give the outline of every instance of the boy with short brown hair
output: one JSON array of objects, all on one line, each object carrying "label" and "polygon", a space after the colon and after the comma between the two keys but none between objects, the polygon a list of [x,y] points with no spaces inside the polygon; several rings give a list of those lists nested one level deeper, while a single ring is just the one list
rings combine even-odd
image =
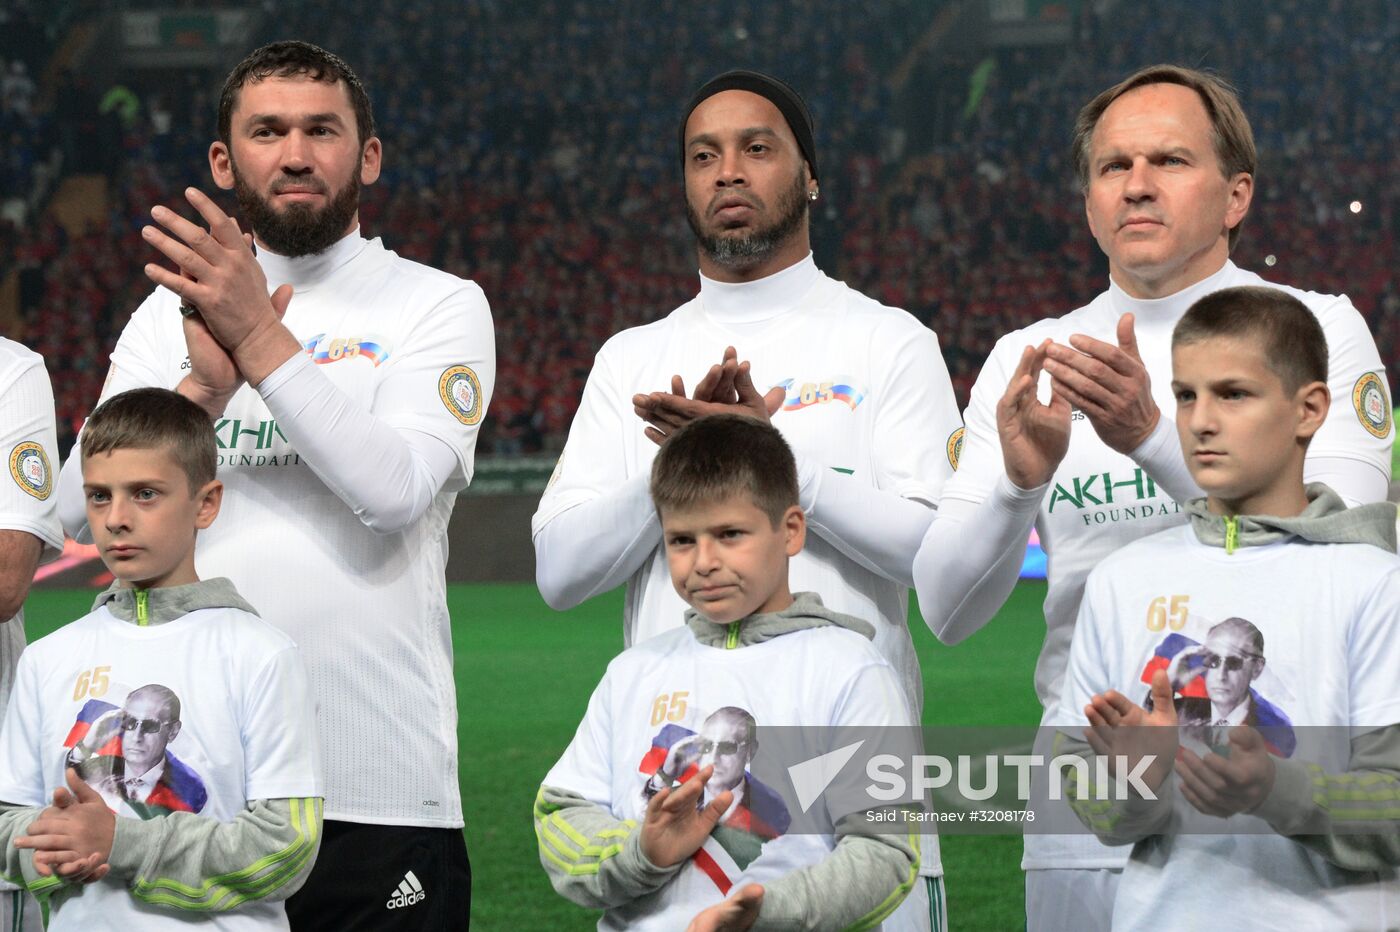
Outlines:
[{"label": "boy with short brown hair", "polygon": [[815,594],[788,591],[788,560],[803,547],[806,529],[791,451],[775,428],[732,414],[698,419],[668,437],[652,465],[652,487],[673,585],[689,605],[685,626],[629,648],[610,664],[572,743],[544,780],[534,810],[541,860],[557,891],[580,905],[606,910],[599,929],[729,929],[874,927],[900,904],[915,882],[919,861],[917,836],[871,832],[865,813],[812,808],[824,822],[821,832],[788,832],[793,817],[779,793],[756,776],[749,766],[764,747],[764,730],[774,726],[908,726],[908,710],[893,670],[869,642],[875,630],[866,622],[827,610]]},{"label": "boy with short brown hair", "polygon": [[1313,314],[1298,300],[1276,288],[1240,287],[1219,291],[1197,301],[1178,324],[1173,337],[1173,384],[1180,440],[1191,474],[1207,495],[1186,505],[1191,524],[1139,540],[1105,561],[1089,576],[1057,720],[1072,747],[1146,766],[1144,781],[1154,797],[1072,802],[1081,820],[1108,844],[1135,844],[1113,906],[1113,928],[1205,927],[1233,915],[1258,928],[1379,928],[1396,915],[1400,837],[1389,814],[1400,799],[1400,558],[1396,558],[1395,506],[1381,503],[1348,509],[1325,484],[1303,485],[1307,445],[1328,414],[1326,341]]},{"label": "boy with short brown hair", "polygon": [[287,929],[282,901],[300,886],[315,859],[322,804],[314,708],[299,655],[290,639],[259,619],[227,579],[200,580],[195,569],[195,538],[218,517],[223,486],[215,477],[215,440],[208,414],[181,395],[161,389],[138,389],[112,397],[91,416],[83,433],[83,475],[89,525],[115,584],[99,596],[92,612],[29,647],[21,657],[15,691],[0,736],[0,872],[37,895],[51,897],[52,929],[187,929],[193,916],[220,930]]}]

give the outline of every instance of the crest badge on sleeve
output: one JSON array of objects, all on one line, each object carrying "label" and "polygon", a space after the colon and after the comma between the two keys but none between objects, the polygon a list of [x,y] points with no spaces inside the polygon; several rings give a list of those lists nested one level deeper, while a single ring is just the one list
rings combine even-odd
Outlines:
[{"label": "crest badge on sleeve", "polygon": [[470,367],[460,365],[450,367],[443,372],[439,382],[439,395],[447,410],[464,425],[473,426],[481,421],[483,414],[483,407],[481,387],[478,376]]},{"label": "crest badge on sleeve", "polygon": [[946,444],[946,450],[948,459],[953,470],[957,470],[963,445],[965,433],[965,427],[959,426],[948,438]]},{"label": "crest badge on sleeve", "polygon": [[10,473],[15,482],[28,494],[42,501],[49,498],[53,489],[53,477],[49,460],[42,446],[38,442],[28,441],[16,446],[10,455],[9,462]]},{"label": "crest badge on sleeve", "polygon": [[1380,377],[1375,372],[1367,372],[1356,382],[1353,391],[1353,404],[1360,423],[1369,432],[1380,439],[1390,435],[1392,414],[1385,387]]}]

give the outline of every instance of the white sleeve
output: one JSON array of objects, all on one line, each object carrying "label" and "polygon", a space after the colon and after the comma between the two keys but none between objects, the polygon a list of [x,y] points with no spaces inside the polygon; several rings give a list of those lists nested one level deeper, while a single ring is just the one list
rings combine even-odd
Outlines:
[{"label": "white sleeve", "polygon": [[[308,357],[297,353],[256,387],[272,415],[307,465],[370,529],[384,534],[401,530],[420,518],[439,490],[458,491],[470,483],[477,435],[493,390],[495,370],[494,336],[489,308],[480,288],[466,281],[417,320],[406,339],[386,363],[369,409],[342,392]],[[398,482],[386,482],[384,477],[400,477]]]},{"label": "white sleeve", "polygon": [[612,493],[589,501],[559,514],[536,532],[533,539],[536,556],[536,579],[539,590],[546,603],[556,610],[567,610],[594,596],[620,585],[637,570],[662,541],[660,523],[650,496],[648,476],[638,475],[624,482]]},{"label": "white sleeve", "polygon": [[[844,683],[835,680],[830,687],[834,700],[827,715],[827,727],[813,730],[813,747],[803,747],[804,753],[824,754],[863,739],[862,754],[869,760],[879,754],[890,753],[903,760],[917,752],[917,730],[898,676],[888,663],[852,648],[845,655],[844,665],[850,672]],[[871,807],[870,778],[863,767],[844,767],[820,794],[830,823],[833,827],[846,816]],[[900,798],[892,802],[905,803],[917,798],[918,790],[911,790],[912,796]],[[830,669],[839,670],[843,664],[834,664]]]},{"label": "white sleeve", "polygon": [[584,716],[567,748],[543,779],[542,785],[572,791],[617,818],[623,817],[614,810],[612,800],[611,671],[610,667],[589,699]]},{"label": "white sleeve", "polygon": [[957,500],[976,505],[987,498],[996,487],[998,478],[1005,475],[1005,467],[997,428],[996,407],[1009,382],[1010,375],[1003,357],[1014,348],[1016,359],[1026,338],[1018,332],[1002,338],[985,361],[972,389],[969,404],[964,413],[965,430],[961,440],[961,452],[956,458],[956,469],[945,485],[938,503],[941,512],[947,501]]},{"label": "white sleeve", "polygon": [[829,470],[797,453],[801,503],[812,529],[854,562],[903,586],[913,586],[912,559],[932,519],[938,498],[955,465],[954,448],[962,425],[948,374],[934,332],[919,326],[912,339],[901,339],[896,356],[877,389],[880,405],[874,423],[875,486]]},{"label": "white sleeve", "polygon": [[[446,487],[450,491],[459,491],[469,485],[473,472],[474,452],[481,423],[493,393],[496,370],[494,331],[489,305],[479,286],[464,280],[459,287],[424,314],[383,367],[383,376],[376,388],[371,415],[400,434],[410,430],[441,440],[453,451],[457,467]],[[338,449],[356,449],[353,442],[341,436]],[[297,431],[317,430],[314,424],[297,424]]]},{"label": "white sleeve", "polygon": [[[1322,325],[1328,342],[1331,406],[1326,420],[1309,445],[1308,459],[1350,459],[1370,467],[1377,476],[1365,479],[1356,487],[1335,489],[1348,501],[1359,503],[1384,500],[1390,478],[1391,449],[1394,435],[1387,377],[1373,337],[1361,315],[1345,296],[1327,296],[1306,293],[1302,295]],[[1348,479],[1338,475],[1345,484]]]},{"label": "white sleeve", "polygon": [[315,702],[298,648],[289,645],[274,654],[246,690],[241,717],[246,765],[244,794],[247,799],[279,799],[324,796],[315,715]]},{"label": "white sleeve", "polygon": [[1308,483],[1317,482],[1326,484],[1340,495],[1348,507],[1387,500],[1389,488],[1388,474],[1371,463],[1351,458],[1331,456],[1316,456],[1308,455],[1304,465],[1304,481]]},{"label": "white sleeve", "polygon": [[877,389],[880,403],[874,419],[872,445],[876,484],[879,490],[936,506],[957,465],[956,446],[963,423],[936,335],[927,328],[917,324],[911,337],[901,335]]},{"label": "white sleeve", "polygon": [[[1325,483],[1340,495],[1349,507],[1386,500],[1390,474],[1371,458],[1313,452],[1316,439],[1309,449],[1304,468],[1304,481]],[[1129,454],[1150,476],[1174,501],[1185,502],[1205,495],[1189,472],[1174,421],[1163,412],[1158,424],[1147,440]],[[1370,385],[1384,398],[1383,378],[1379,376]],[[1331,414],[1340,407],[1334,398],[1327,424],[1332,424]],[[1349,413],[1352,403],[1345,399],[1340,406]],[[1351,431],[1351,425],[1343,424],[1341,429]]]},{"label": "white sleeve", "polygon": [[1204,491],[1197,485],[1188,468],[1175,421],[1163,411],[1151,435],[1137,448],[1130,452],[1129,457],[1146,471],[1158,487],[1165,491],[1176,502],[1186,502],[1204,495]]},{"label": "white sleeve", "polygon": [[552,608],[564,610],[623,582],[641,566],[661,542],[660,523],[649,495],[649,474],[629,475],[624,449],[626,430],[642,431],[645,425],[633,415],[630,397],[624,399],[611,367],[607,345],[598,355],[587,382],[564,449],[531,523],[536,557],[536,580],[542,596]]},{"label": "white sleeve", "polygon": [[907,588],[913,585],[912,558],[934,517],[935,509],[923,503],[865,485],[852,478],[814,464],[798,453],[799,498],[811,529],[856,563]]},{"label": "white sleeve", "polygon": [[[417,430],[397,431],[338,389],[303,353],[295,355],[267,377],[258,389],[271,413],[313,472],[372,530],[383,533],[401,530],[417,520],[459,465],[458,453],[445,441]],[[384,482],[386,476],[400,477],[398,482]],[[346,449],[355,450],[355,456],[345,456]]]},{"label": "white sleeve", "polygon": [[32,653],[21,653],[13,691],[0,730],[0,801],[22,806],[45,806],[48,800],[43,771],[41,747],[42,725],[41,702]]},{"label": "white sleeve", "polygon": [[1350,725],[1357,730],[1368,730],[1400,723],[1400,689],[1396,688],[1395,671],[1400,668],[1400,591],[1400,567],[1385,574],[1355,612],[1346,642],[1349,672],[1348,693],[1350,704]]},{"label": "white sleeve", "polygon": [[1009,381],[1003,357],[1014,348],[1018,352],[1026,338],[1015,332],[999,341],[978,375],[965,416],[966,427],[956,471],[945,486],[938,505],[938,513],[920,545],[913,568],[920,610],[930,629],[945,643],[954,644],[975,632],[996,614],[1014,587],[1024,555],[1024,546],[1046,489],[1020,490],[1007,480],[994,410]]},{"label": "white sleeve", "polygon": [[0,385],[0,454],[5,457],[5,471],[0,476],[0,529],[28,532],[44,544],[43,559],[52,559],[62,550],[64,538],[57,514],[55,461],[57,450],[54,400],[49,377],[41,360],[33,355],[8,384]]},{"label": "white sleeve", "polygon": [[58,491],[56,498],[57,513],[64,533],[79,543],[89,544],[94,542],[87,524],[81,465],[81,431],[60,471]]},{"label": "white sleeve", "polygon": [[[167,357],[170,351],[160,338],[157,318],[163,304],[178,302],[178,298],[163,289],[158,289],[144,300],[124,329],[112,353],[108,372],[97,404],[121,392],[140,387],[175,388],[178,382],[170,383],[166,373],[171,371]],[[57,508],[62,527],[69,537],[82,543],[92,543],[92,538],[86,522],[85,499],[82,487],[80,434],[60,472]],[[181,335],[178,351],[183,357],[185,349]]]},{"label": "white sleeve", "polygon": [[1083,711],[1094,695],[1123,686],[1116,678],[1116,670],[1110,668],[1103,654],[1106,632],[1100,632],[1099,615],[1111,619],[1116,617],[1111,599],[1100,583],[1102,572],[1096,568],[1089,576],[1076,620],[1060,697],[1052,724],[1070,732],[1075,739],[1082,740],[1080,730],[1089,723]]},{"label": "white sleeve", "polygon": [[945,644],[957,644],[981,628],[998,612],[1017,583],[1025,552],[1025,545],[1048,485],[1023,491],[1002,474],[990,495],[976,506],[961,499],[945,499],[918,548],[913,567],[921,614],[931,631]]}]

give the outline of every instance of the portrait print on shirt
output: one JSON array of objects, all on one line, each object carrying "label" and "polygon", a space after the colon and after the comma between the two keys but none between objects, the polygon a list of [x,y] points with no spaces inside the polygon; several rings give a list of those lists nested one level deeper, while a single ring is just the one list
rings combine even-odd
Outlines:
[{"label": "portrait print on shirt", "polygon": [[1210,625],[1193,618],[1197,628],[1206,627],[1203,639],[1198,641],[1181,633],[1170,633],[1160,642],[1142,670],[1141,681],[1149,687],[1143,705],[1151,711],[1150,683],[1157,669],[1166,670],[1172,686],[1179,727],[1184,739],[1209,747],[1228,745],[1228,729],[1241,724],[1258,729],[1271,753],[1281,758],[1291,757],[1297,745],[1291,719],[1282,706],[1293,696],[1279,694],[1286,691],[1277,677],[1266,677],[1267,667],[1263,635],[1255,624],[1241,617],[1231,617]]},{"label": "portrait print on shirt", "polygon": [[666,724],[658,731],[639,763],[637,771],[647,779],[641,794],[648,801],[663,787],[683,783],[705,766],[714,765],[714,771],[697,806],[707,805],[727,789],[735,796],[704,846],[694,856],[696,866],[710,877],[723,892],[727,892],[733,880],[760,856],[764,844],[786,833],[792,819],[780,795],[751,774],[748,768],[758,748],[758,728],[752,713],[736,706],[725,706],[707,716],[698,732],[677,724]]},{"label": "portrait print on shirt", "polygon": [[115,813],[149,819],[175,812],[200,813],[209,798],[202,776],[178,758],[171,748],[181,730],[181,703],[174,691],[160,684],[150,684],[131,690],[121,706],[93,698],[84,704],[63,745],[67,748],[66,764],[75,768],[80,778],[94,788]]}]

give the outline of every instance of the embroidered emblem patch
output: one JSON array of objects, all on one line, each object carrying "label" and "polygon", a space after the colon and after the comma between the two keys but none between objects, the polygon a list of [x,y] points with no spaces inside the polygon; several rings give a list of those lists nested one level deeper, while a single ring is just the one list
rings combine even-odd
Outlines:
[{"label": "embroidered emblem patch", "polygon": [[957,470],[962,449],[965,433],[965,427],[958,427],[949,437],[947,441],[946,448],[948,459],[954,471]]},{"label": "embroidered emblem patch", "polygon": [[1390,435],[1392,414],[1384,384],[1376,373],[1366,372],[1356,383],[1353,390],[1353,404],[1358,418],[1365,429],[1377,438],[1384,438]]},{"label": "embroidered emblem patch", "polygon": [[41,445],[35,442],[29,441],[20,444],[14,448],[9,459],[10,474],[15,481],[25,492],[42,501],[50,497],[53,487],[50,463]]},{"label": "embroidered emblem patch", "polygon": [[440,378],[439,387],[440,398],[450,413],[465,425],[471,426],[480,422],[483,412],[480,381],[474,371],[470,367],[458,365],[446,369]]},{"label": "embroidered emblem patch", "polygon": [[785,397],[781,411],[796,411],[818,405],[834,402],[844,403],[854,411],[865,398],[866,393],[853,378],[837,375],[828,380],[799,383],[795,378],[785,379],[775,385],[784,389]]},{"label": "embroidered emblem patch", "polygon": [[546,485],[546,489],[552,488],[561,476],[564,455],[561,453]]}]

